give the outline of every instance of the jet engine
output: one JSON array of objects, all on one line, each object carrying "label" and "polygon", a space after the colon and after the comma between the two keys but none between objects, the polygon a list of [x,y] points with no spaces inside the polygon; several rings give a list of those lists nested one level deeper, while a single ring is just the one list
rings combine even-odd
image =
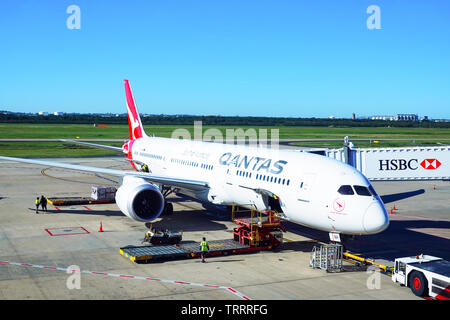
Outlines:
[{"label": "jet engine", "polygon": [[120,210],[127,216],[132,219],[143,222],[147,222],[152,221],[158,217],[163,211],[165,202],[162,194],[157,186],[149,183],[145,179],[128,176],[125,176],[121,185],[118,189],[115,196],[116,202]]}]

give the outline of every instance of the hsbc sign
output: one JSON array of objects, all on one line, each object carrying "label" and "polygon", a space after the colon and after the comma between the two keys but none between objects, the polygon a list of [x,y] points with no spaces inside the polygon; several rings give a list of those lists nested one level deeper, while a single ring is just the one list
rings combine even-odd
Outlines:
[{"label": "hsbc sign", "polygon": [[[360,171],[370,180],[407,180],[450,179],[450,146],[440,146],[438,147],[380,148],[356,149],[351,149],[349,157],[351,165]],[[335,149],[325,153],[331,157],[343,161],[343,156],[339,153],[342,149]]]},{"label": "hsbc sign", "polygon": [[387,159],[383,160],[379,160],[379,169],[380,171],[389,170],[407,170],[407,169],[411,170],[415,170],[419,167],[417,166],[418,160],[416,159],[412,159],[408,160],[404,159]]},{"label": "hsbc sign", "polygon": [[369,180],[409,180],[446,179],[450,178],[450,146],[447,147],[425,148],[416,147],[412,148],[384,148],[378,150],[375,148],[369,150],[359,149],[351,151],[362,153],[360,154],[362,165],[360,170],[364,173]]},{"label": "hsbc sign", "polygon": [[[379,162],[379,171],[388,170],[416,170],[420,168],[418,164],[420,160],[416,159],[388,159],[384,160],[382,158]],[[436,169],[441,166],[441,162],[437,159],[425,159],[420,162],[420,166],[424,169],[428,170],[432,170]]]}]

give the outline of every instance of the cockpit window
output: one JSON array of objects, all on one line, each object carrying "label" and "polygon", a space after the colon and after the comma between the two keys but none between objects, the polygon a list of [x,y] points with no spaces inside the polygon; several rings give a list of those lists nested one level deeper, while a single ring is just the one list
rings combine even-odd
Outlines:
[{"label": "cockpit window", "polygon": [[374,197],[378,196],[377,195],[376,191],[375,190],[372,185],[369,185],[369,190]]},{"label": "cockpit window", "polygon": [[355,185],[353,186],[357,194],[363,196],[371,196],[371,194],[368,188],[364,186],[361,186]]},{"label": "cockpit window", "polygon": [[349,185],[343,185],[338,189],[338,193],[342,194],[343,195],[353,195],[354,193],[354,192],[351,186]]}]

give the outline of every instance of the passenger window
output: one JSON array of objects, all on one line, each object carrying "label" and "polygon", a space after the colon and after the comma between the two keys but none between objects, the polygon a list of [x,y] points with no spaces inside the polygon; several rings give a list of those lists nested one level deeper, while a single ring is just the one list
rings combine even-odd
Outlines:
[{"label": "passenger window", "polygon": [[371,196],[371,194],[368,188],[364,186],[360,186],[356,185],[354,186],[353,186],[357,194],[363,196]]},{"label": "passenger window", "polygon": [[353,195],[354,193],[354,192],[351,186],[349,185],[343,185],[338,189],[338,193],[342,194],[343,195]]}]

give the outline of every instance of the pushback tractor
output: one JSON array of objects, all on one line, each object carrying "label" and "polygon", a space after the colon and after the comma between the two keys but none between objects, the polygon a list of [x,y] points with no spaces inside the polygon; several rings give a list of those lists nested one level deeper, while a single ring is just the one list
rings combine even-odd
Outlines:
[{"label": "pushback tractor", "polygon": [[422,297],[429,297],[440,300],[450,300],[450,262],[437,257],[422,254],[416,256],[399,258],[395,259],[395,264],[394,271],[392,275],[392,280],[410,288],[415,295]]}]

